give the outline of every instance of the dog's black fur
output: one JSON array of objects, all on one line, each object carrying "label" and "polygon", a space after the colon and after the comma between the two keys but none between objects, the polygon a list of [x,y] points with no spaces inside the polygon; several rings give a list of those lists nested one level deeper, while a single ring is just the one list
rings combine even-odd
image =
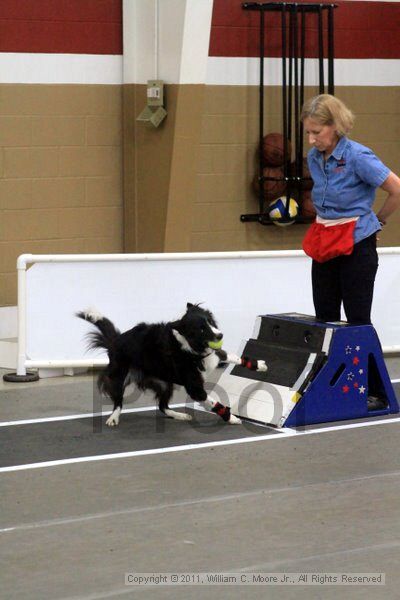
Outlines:
[{"label": "dog's black fur", "polygon": [[[159,409],[167,416],[188,421],[191,416],[168,409],[175,384],[183,386],[192,400],[204,403],[209,410],[215,409],[216,403],[209,398],[204,387],[204,375],[206,371],[214,369],[221,360],[227,360],[227,353],[213,350],[209,346],[209,342],[215,342],[222,339],[222,334],[218,329],[213,313],[197,305],[188,303],[186,312],[181,319],[172,322],[151,324],[141,323],[121,334],[109,319],[90,310],[77,313],[78,317],[90,322],[100,330],[88,334],[90,339],[89,348],[105,348],[109,357],[109,364],[99,377],[98,385],[102,392],[109,396],[114,402],[114,411],[106,423],[111,426],[117,425],[122,408],[124,391],[128,383],[135,383],[141,391],[152,390],[158,402]],[[230,409],[219,406],[218,413],[224,420],[237,423],[241,421],[230,414]]]}]

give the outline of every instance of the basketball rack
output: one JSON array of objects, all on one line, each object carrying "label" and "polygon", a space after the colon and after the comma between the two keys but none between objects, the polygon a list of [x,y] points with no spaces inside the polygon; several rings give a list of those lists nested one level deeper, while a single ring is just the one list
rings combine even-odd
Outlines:
[{"label": "basketball rack", "polygon": [[[325,47],[327,46],[328,73],[327,82],[327,93],[334,95],[334,14],[335,4],[270,2],[265,3],[248,2],[241,4],[244,10],[259,12],[259,157],[258,173],[259,189],[258,195],[259,212],[255,214],[243,214],[240,218],[241,222],[257,222],[263,225],[273,224],[266,211],[264,189],[266,181],[286,181],[286,191],[285,214],[281,222],[293,222],[289,215],[289,201],[293,191],[301,194],[303,182],[309,182],[310,178],[303,175],[303,129],[300,120],[301,109],[304,102],[304,89],[306,42],[306,24],[310,14],[317,14],[318,42],[318,76],[319,94],[325,93],[325,78],[324,69]],[[282,71],[282,112],[284,147],[283,179],[263,176],[263,165],[262,145],[264,134],[264,66],[267,13],[280,12]],[[292,142],[294,136],[295,159],[293,171],[289,173],[288,141]],[[314,220],[299,214],[294,220],[298,224],[309,223]],[[326,44],[324,20],[326,21],[327,39]]]}]

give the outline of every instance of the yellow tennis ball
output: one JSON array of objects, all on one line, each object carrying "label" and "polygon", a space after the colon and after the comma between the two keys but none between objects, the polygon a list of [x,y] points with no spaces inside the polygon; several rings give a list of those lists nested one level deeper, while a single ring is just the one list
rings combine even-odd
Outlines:
[{"label": "yellow tennis ball", "polygon": [[214,342],[212,341],[208,342],[208,346],[212,349],[216,350],[221,349],[223,344],[223,340],[222,339]]}]

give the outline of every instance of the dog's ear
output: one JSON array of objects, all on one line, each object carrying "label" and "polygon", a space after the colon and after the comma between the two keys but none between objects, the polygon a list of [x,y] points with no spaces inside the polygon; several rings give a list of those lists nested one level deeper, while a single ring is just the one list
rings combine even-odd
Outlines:
[{"label": "dog's ear", "polygon": [[194,308],[199,308],[203,302],[197,303],[198,304],[193,304],[189,302],[187,304],[187,309]]}]

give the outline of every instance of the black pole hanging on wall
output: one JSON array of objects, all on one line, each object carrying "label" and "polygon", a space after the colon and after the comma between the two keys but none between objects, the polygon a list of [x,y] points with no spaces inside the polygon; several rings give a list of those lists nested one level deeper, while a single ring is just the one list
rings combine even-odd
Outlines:
[{"label": "black pole hanging on wall", "polygon": [[[248,2],[241,5],[246,10],[260,12],[259,51],[260,64],[259,77],[259,142],[258,187],[259,213],[241,215],[241,222],[258,222],[266,226],[272,223],[267,212],[265,188],[266,183],[284,183],[286,196],[284,220],[293,221],[293,218],[289,219],[289,203],[291,195],[300,195],[305,184],[310,184],[310,178],[304,176],[303,153],[303,129],[300,120],[301,108],[304,102],[306,35],[307,16],[311,14],[316,15],[318,36],[318,85],[319,93],[325,93],[325,76],[324,71],[325,49],[325,38],[324,15],[327,14],[327,54],[328,70],[327,93],[334,94],[334,9],[338,6],[333,4],[270,2],[266,3]],[[270,12],[280,12],[282,77],[282,98],[283,174],[279,177],[264,175],[263,141],[265,136],[264,127],[264,68],[266,15]],[[300,213],[294,220],[298,223],[306,223],[311,220]],[[294,162],[289,168],[291,147],[294,151]]]}]

